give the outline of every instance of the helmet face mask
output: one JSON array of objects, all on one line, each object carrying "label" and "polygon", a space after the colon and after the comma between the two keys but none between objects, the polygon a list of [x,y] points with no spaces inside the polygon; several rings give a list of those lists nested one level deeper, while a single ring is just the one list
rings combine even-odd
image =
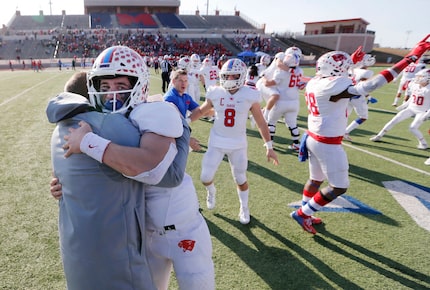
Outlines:
[{"label": "helmet face mask", "polygon": [[299,48],[295,47],[291,47],[285,50],[285,58],[284,56],[283,61],[284,65],[288,66],[289,67],[295,67],[299,66],[301,57],[302,57],[302,52]]},{"label": "helmet face mask", "polygon": [[[244,86],[247,72],[247,67],[245,63],[239,59],[233,58],[224,63],[219,73],[220,77],[220,84],[224,89],[228,90],[232,90],[239,89]],[[236,77],[229,77],[232,75]]]},{"label": "helmet face mask", "polygon": [[323,55],[317,60],[316,67],[316,75],[323,77],[328,77],[341,76],[348,77],[348,72],[353,65],[350,55],[342,51],[332,51]]},{"label": "helmet face mask", "polygon": [[295,67],[299,66],[300,62],[300,57],[296,54],[292,53],[294,54],[286,54],[283,60],[283,64],[291,68],[291,67]]},{"label": "helmet face mask", "polygon": [[[87,75],[87,86],[91,104],[96,108],[106,112],[119,113],[125,114],[128,110],[146,101],[149,91],[149,73],[146,65],[142,58],[136,51],[124,46],[114,46],[106,49],[96,59],[92,68]],[[123,76],[127,76],[133,88],[113,92],[103,91],[100,87],[100,80],[105,79],[112,79]],[[109,94],[113,95],[113,99],[107,102],[104,101]],[[123,97],[130,96],[127,98]]]},{"label": "helmet face mask", "polygon": [[201,64],[201,60],[199,55],[195,53],[190,56],[191,68],[195,69],[199,69]]}]

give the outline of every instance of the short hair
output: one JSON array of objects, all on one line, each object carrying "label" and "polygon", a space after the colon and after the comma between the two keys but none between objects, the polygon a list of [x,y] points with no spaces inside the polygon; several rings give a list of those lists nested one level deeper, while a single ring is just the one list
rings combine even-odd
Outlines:
[{"label": "short hair", "polygon": [[87,85],[87,73],[83,71],[81,72],[77,72],[71,76],[64,86],[64,91],[81,95],[88,99],[89,99],[89,97]]},{"label": "short hair", "polygon": [[183,75],[187,75],[187,71],[183,69],[180,69],[172,71],[171,79],[176,79],[180,76]]}]

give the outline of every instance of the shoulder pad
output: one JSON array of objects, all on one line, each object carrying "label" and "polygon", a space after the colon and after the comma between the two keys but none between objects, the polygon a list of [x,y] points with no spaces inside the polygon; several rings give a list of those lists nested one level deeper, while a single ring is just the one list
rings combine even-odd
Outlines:
[{"label": "shoulder pad", "polygon": [[169,102],[154,102],[152,103],[144,103],[139,105],[133,109],[130,115],[130,121],[138,128],[141,133],[151,132],[168,137],[177,138],[181,136],[183,132],[183,127],[182,118],[176,106]]}]

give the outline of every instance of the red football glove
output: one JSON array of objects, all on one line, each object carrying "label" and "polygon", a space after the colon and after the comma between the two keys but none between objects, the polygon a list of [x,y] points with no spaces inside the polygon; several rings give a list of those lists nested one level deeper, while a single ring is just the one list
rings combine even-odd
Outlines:
[{"label": "red football glove", "polygon": [[362,46],[359,46],[355,52],[351,55],[351,58],[354,64],[358,63],[358,62],[362,61],[363,57],[365,56],[365,52],[362,51]]},{"label": "red football glove", "polygon": [[416,62],[426,51],[430,49],[430,42],[427,42],[427,40],[430,36],[430,34],[428,34],[424,39],[417,43],[415,47],[404,57],[407,58],[413,62]]}]

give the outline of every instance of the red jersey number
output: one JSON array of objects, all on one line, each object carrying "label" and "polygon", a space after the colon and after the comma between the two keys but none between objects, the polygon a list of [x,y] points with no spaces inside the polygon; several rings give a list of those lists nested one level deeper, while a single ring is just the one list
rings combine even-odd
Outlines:
[{"label": "red jersey number", "polygon": [[233,127],[235,124],[235,110],[233,109],[226,109],[224,112],[224,126],[227,127]]},{"label": "red jersey number", "polygon": [[320,115],[316,101],[315,96],[313,93],[310,93],[306,92],[305,96],[308,109],[309,113],[314,116],[318,116]]}]

